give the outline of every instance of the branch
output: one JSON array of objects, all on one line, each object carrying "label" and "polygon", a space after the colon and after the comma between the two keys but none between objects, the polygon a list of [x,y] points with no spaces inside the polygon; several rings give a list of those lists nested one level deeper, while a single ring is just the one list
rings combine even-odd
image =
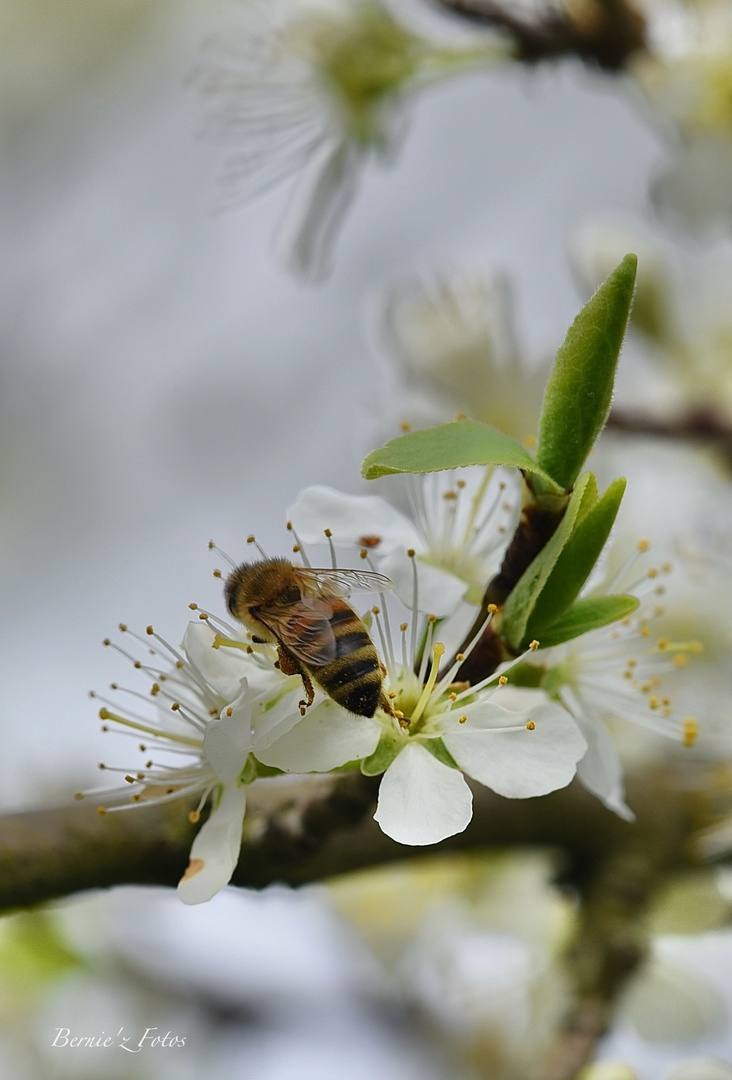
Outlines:
[{"label": "branch", "polygon": [[683,415],[670,419],[658,418],[644,413],[613,407],[607,422],[607,429],[627,433],[674,439],[686,439],[707,444],[719,450],[726,460],[732,466],[732,427],[727,420],[711,408],[696,408]]},{"label": "branch", "polygon": [[584,61],[606,70],[622,70],[632,54],[645,47],[645,19],[625,0],[588,0],[583,10],[572,17],[560,9],[549,8],[532,21],[520,18],[511,12],[511,0],[501,3],[496,0],[435,0],[442,6],[471,21],[492,26],[507,32],[514,42],[516,60],[532,63],[565,55],[576,55]]},{"label": "branch", "polygon": [[[0,910],[26,906],[85,890],[123,884],[175,885],[186,868],[190,846],[197,828],[188,822],[189,803],[183,800],[162,806],[144,807],[101,815],[88,803],[6,816],[0,825]],[[424,852],[399,845],[384,835],[371,817],[379,781],[353,773],[337,777],[278,778],[251,784],[240,862],[232,880],[237,885],[259,889],[275,881],[295,886],[374,865],[415,857]],[[542,798],[508,801],[476,785],[473,821],[466,831],[439,844],[439,851],[465,850],[493,845],[552,845],[570,853],[577,882],[590,881],[596,865],[636,835],[650,856],[663,850],[666,863],[687,861],[685,846],[692,828],[687,805],[666,776],[644,774],[629,782],[629,797],[639,819],[633,827],[620,820],[577,784]]]}]

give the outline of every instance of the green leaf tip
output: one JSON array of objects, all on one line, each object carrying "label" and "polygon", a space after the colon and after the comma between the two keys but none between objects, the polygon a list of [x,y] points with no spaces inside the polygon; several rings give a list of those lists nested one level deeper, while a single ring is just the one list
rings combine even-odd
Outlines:
[{"label": "green leaf tip", "polygon": [[635,284],[638,257],[629,253],[597,290],[577,316],[557,354],[546,388],[539,425],[535,464],[566,491],[571,489],[607,419],[610,408],[617,363],[628,320]]},{"label": "green leaf tip", "polygon": [[362,475],[368,480],[395,473],[426,473],[475,465],[490,465],[515,467],[540,477],[550,490],[558,491],[557,485],[535,462],[526,449],[506,434],[481,421],[464,419],[410,432],[393,439],[367,456],[362,465]]}]

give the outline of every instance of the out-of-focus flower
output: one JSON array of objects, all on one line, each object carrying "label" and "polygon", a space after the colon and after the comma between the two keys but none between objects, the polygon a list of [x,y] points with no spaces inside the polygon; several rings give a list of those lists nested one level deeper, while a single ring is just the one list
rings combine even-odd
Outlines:
[{"label": "out-of-focus flower", "polygon": [[[693,745],[697,734],[697,721],[690,717],[681,720],[675,716],[671,698],[663,688],[663,677],[685,666],[690,653],[699,652],[697,641],[673,641],[653,633],[652,624],[664,615],[663,596],[665,592],[663,577],[671,571],[669,565],[644,571],[635,581],[631,580],[634,557],[619,572],[583,594],[589,596],[605,596],[619,591],[637,596],[641,603],[635,614],[540,653],[534,659],[546,666],[541,685],[572,713],[588,744],[588,750],[578,767],[578,779],[620,817],[632,819],[633,815],[624,798],[623,765],[608,724],[619,720],[636,724],[689,746]],[[637,555],[642,554],[648,545],[641,543]]]},{"label": "out-of-focus flower", "polygon": [[657,182],[654,194],[659,203],[696,227],[703,227],[716,218],[732,215],[732,9],[727,0],[684,3],[677,0],[648,3],[648,52],[637,54],[629,68],[653,105],[677,124],[684,141],[677,149],[674,163]]},{"label": "out-of-focus flower", "polygon": [[395,285],[386,299],[382,320],[382,335],[387,356],[405,383],[408,391],[406,411],[400,394],[400,420],[412,420],[411,408],[430,422],[460,412],[492,424],[521,442],[534,438],[548,370],[547,365],[529,365],[518,344],[508,281],[500,272],[465,268],[426,275]]},{"label": "out-of-focus flower", "polygon": [[407,607],[414,601],[414,576],[417,571],[417,610],[442,618],[454,613],[463,600],[472,605],[480,604],[488,581],[497,572],[505,542],[518,507],[518,480],[508,471],[477,467],[430,474],[415,480],[410,487],[413,514],[410,518],[379,496],[348,495],[323,486],[307,487],[288,511],[288,518],[304,543],[323,543],[325,522],[335,544],[360,547],[373,554],[381,572],[390,577],[397,595]]},{"label": "out-of-focus flower", "polygon": [[387,7],[375,0],[250,0],[240,7],[240,25],[213,40],[208,63],[197,74],[202,91],[216,101],[210,117],[213,132],[241,147],[232,158],[225,179],[225,202],[239,202],[295,174],[299,179],[289,221],[285,223],[285,244],[290,265],[298,272],[315,277],[326,271],[333,236],[352,198],[362,164],[369,155],[386,156],[395,145],[399,116],[406,96],[431,81],[498,58],[504,52],[492,38],[473,46],[446,46],[419,36],[396,20]]},{"label": "out-of-focus flower", "polygon": [[670,248],[639,227],[608,219],[588,222],[575,235],[572,246],[573,263],[584,286],[594,288],[617,262],[618,256],[630,246],[639,253],[637,293],[631,316],[631,336],[625,348],[618,389],[620,404],[632,400],[653,415],[672,416],[696,412],[717,415],[726,420],[732,417],[732,297],[729,284],[732,261],[728,244],[722,244],[702,257]]},{"label": "out-of-focus flower", "polygon": [[[200,801],[191,818],[196,821],[209,798],[213,809],[194,839],[187,871],[178,886],[179,895],[186,904],[206,901],[227,884],[238,861],[246,803],[246,786],[262,774],[259,764],[271,746],[282,741],[302,719],[299,705],[302,689],[299,677],[283,675],[274,665],[275,653],[271,646],[253,646],[234,629],[221,623],[225,638],[215,632],[208,620],[189,623],[181,651],[174,649],[148,627],[148,640],[135,639],[149,654],[145,661],[119,648],[137,667],[153,680],[150,694],[158,709],[152,716],[118,708],[110,698],[99,712],[105,724],[145,739],[139,748],[147,759],[142,767],[110,770],[124,774],[125,787],[82,793],[100,797],[106,811],[164,802],[200,794]],[[328,757],[314,763],[303,761],[301,771],[328,770],[370,752],[376,743],[354,718],[321,694],[307,717],[316,727],[328,714],[333,735]],[[342,724],[353,729],[345,758],[339,755],[338,733]],[[130,690],[131,696],[145,699],[145,695]],[[162,760],[146,756],[160,753]]]}]

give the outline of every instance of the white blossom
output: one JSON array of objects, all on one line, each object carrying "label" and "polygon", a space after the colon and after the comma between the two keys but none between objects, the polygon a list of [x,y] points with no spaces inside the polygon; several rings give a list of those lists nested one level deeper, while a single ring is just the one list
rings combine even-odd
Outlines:
[{"label": "white blossom", "polygon": [[[302,752],[297,759],[298,771],[327,770],[344,764],[353,754],[359,758],[373,749],[376,739],[359,727],[356,719],[319,694],[307,718],[306,728],[300,733],[302,685],[299,677],[283,675],[274,665],[276,654],[270,646],[252,646],[243,635],[221,623],[225,636],[213,630],[211,617],[188,625],[180,652],[172,648],[148,627],[148,640],[134,639],[149,652],[146,662],[119,648],[152,681],[150,701],[159,707],[152,716],[116,706],[110,699],[99,712],[105,724],[145,739],[140,748],[147,760],[141,768],[109,770],[124,774],[125,787],[82,793],[102,797],[102,810],[110,811],[201,795],[191,820],[197,821],[208,799],[213,809],[193,840],[189,866],[177,889],[184,903],[205,902],[227,884],[237,864],[241,844],[247,785],[259,776],[258,762],[263,762],[272,746],[286,757],[288,737],[296,737],[301,747],[308,725],[317,725],[323,714],[329,715],[331,736],[328,753],[312,764]],[[345,755],[340,752],[339,727],[354,729],[354,739],[347,743]],[[145,699],[145,695],[131,690],[132,696]]]},{"label": "white blossom", "polygon": [[492,424],[520,442],[534,439],[548,370],[545,364],[530,365],[518,344],[510,286],[502,273],[476,266],[451,268],[396,283],[387,293],[381,320],[381,335],[389,369],[399,375],[404,384],[402,392],[388,394],[388,407],[395,399],[399,404],[399,421],[415,418],[427,423],[452,417],[457,411]]},{"label": "white blossom", "polygon": [[417,610],[442,618],[454,614],[464,601],[472,606],[481,603],[487,582],[498,571],[505,542],[518,510],[518,482],[508,471],[479,467],[429,474],[415,481],[410,489],[413,512],[409,517],[379,496],[359,496],[342,493],[322,485],[305,489],[288,511],[288,518],[302,541],[322,544],[326,527],[335,544],[363,548],[373,556],[381,572],[391,579],[396,593],[407,607],[415,602],[414,587],[415,568],[417,575]]},{"label": "white blossom", "polygon": [[585,591],[584,596],[602,596],[623,591],[638,598],[641,604],[634,614],[540,653],[535,659],[546,667],[542,686],[571,712],[588,744],[588,750],[578,767],[577,774],[582,783],[611,809],[625,819],[632,820],[634,815],[625,802],[622,761],[612,733],[612,721],[621,720],[636,724],[688,746],[694,745],[699,725],[693,717],[678,718],[671,697],[663,685],[664,678],[685,666],[691,653],[699,652],[699,643],[693,640],[677,641],[653,633],[653,623],[664,615],[665,578],[672,568],[667,564],[644,572],[631,583],[625,584],[637,557],[645,552],[648,544],[641,542],[635,556],[613,577]]},{"label": "white blossom", "polygon": [[454,47],[429,41],[402,25],[379,0],[249,0],[240,6],[239,23],[212,41],[207,62],[196,77],[204,93],[216,101],[209,120],[214,133],[240,147],[230,161],[223,202],[241,201],[290,177],[298,177],[288,221],[284,224],[284,245],[290,266],[305,275],[320,276],[327,267],[333,236],[353,196],[361,166],[369,156],[388,157],[397,140],[401,110],[408,93],[432,80],[496,58],[500,51],[494,39]]}]

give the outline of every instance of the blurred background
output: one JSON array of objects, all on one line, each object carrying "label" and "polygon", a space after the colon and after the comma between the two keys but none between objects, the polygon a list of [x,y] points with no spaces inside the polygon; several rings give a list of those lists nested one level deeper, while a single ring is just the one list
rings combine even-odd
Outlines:
[{"label": "blurred background", "polygon": [[[648,190],[675,154],[669,124],[654,120],[631,79],[590,72],[576,60],[530,69],[512,64],[472,72],[429,88],[414,100],[398,151],[387,168],[368,166],[338,237],[331,275],[316,287],[293,278],[273,256],[273,238],[290,194],[281,187],[232,212],[213,213],[226,151],[202,134],[206,104],[191,83],[207,38],[225,29],[237,8],[214,0],[0,1],[1,242],[0,571],[2,578],[2,800],[5,811],[67,802],[75,789],[98,784],[97,762],[114,758],[87,694],[128,676],[123,661],[100,646],[120,620],[141,631],[150,622],[173,643],[181,639],[190,601],[221,611],[210,537],[238,561],[252,532],[270,553],[286,553],[285,512],[303,485],[322,482],[353,492],[366,490],[358,472],[363,455],[394,432],[403,409],[385,369],[383,313],[390,288],[413,275],[466,265],[500,270],[510,283],[519,345],[529,367],[547,361],[587,294],[570,267],[570,240],[598,215],[653,232]],[[0,1040],[0,1061],[12,1077],[211,1077],[275,1080],[340,1077],[475,1076],[475,1060],[492,1063],[482,1074],[500,1077],[506,1039],[520,1048],[550,1015],[536,1018],[536,999],[561,1007],[563,988],[553,983],[549,960],[565,939],[569,902],[550,890],[551,858],[534,852],[509,865],[426,864],[427,886],[414,870],[414,921],[405,928],[395,916],[399,882],[375,879],[355,892],[271,889],[259,896],[227,891],[200,909],[187,909],[163,890],[126,889],[67,901],[51,913],[27,913],[5,920],[0,938],[0,1008],[9,1022]],[[601,1053],[631,1062],[642,1080],[667,1075],[677,1059],[703,1053],[730,1060],[732,1047],[723,1000],[732,1001],[730,942],[722,931],[692,950],[680,937],[663,947],[707,988],[690,994],[702,1017],[679,1039],[649,1042],[624,1020]],[[671,531],[690,535],[724,485],[716,460],[644,441],[621,528],[668,544]],[[73,1050],[51,1046],[60,1027],[89,1035],[159,1029],[187,1038],[185,1048]],[[717,285],[729,268],[723,232],[694,241],[667,229],[662,242],[679,251],[690,276],[703,264]],[[534,941],[523,940],[506,912],[527,894],[543,912]],[[442,1038],[465,1034],[480,1002],[483,1044],[457,1064]],[[627,442],[615,439],[597,469],[615,475],[628,470]],[[629,392],[656,400],[653,378],[634,382]],[[433,923],[419,949],[412,931],[431,910]],[[456,900],[468,874],[473,901]],[[495,918],[474,916],[476,895]],[[658,491],[658,465],[670,482]]]}]

